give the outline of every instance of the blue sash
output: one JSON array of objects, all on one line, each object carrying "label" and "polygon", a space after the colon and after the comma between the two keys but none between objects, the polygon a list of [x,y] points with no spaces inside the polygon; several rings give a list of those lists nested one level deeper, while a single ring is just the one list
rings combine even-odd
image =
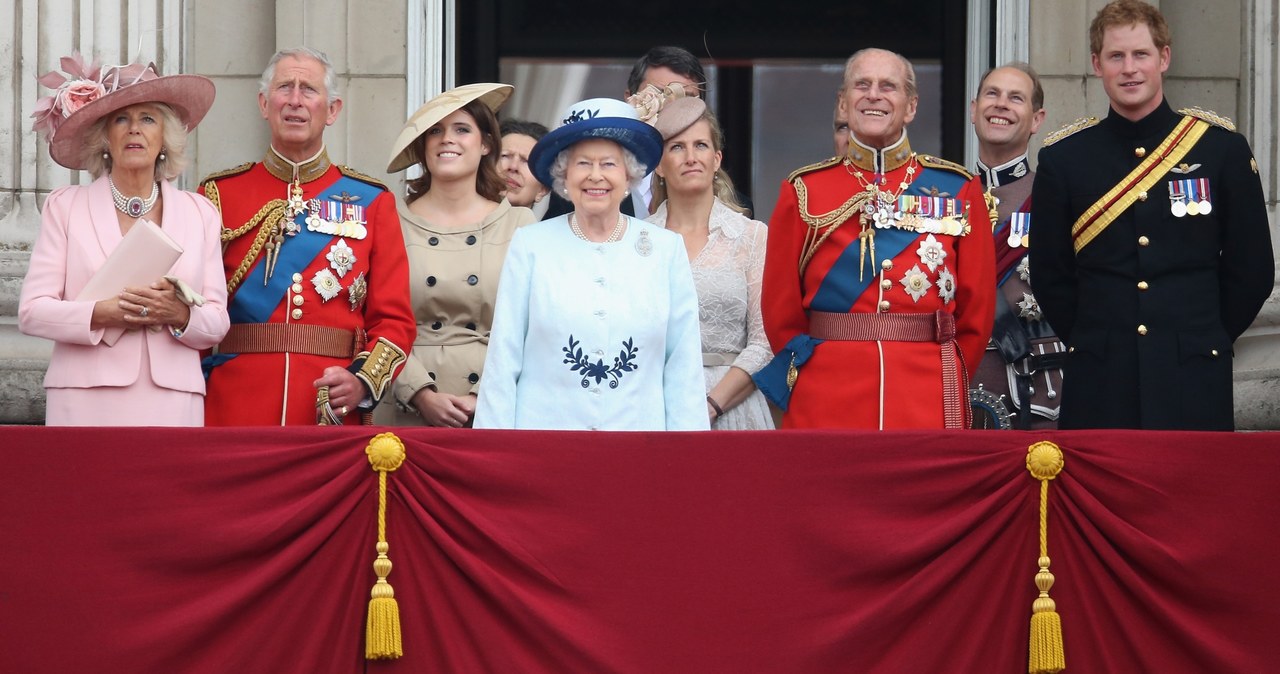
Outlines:
[{"label": "blue sash", "polygon": [[[260,259],[230,301],[229,311],[231,323],[263,323],[269,319],[293,282],[292,274],[303,271],[333,239],[334,235],[310,231],[305,227],[306,211],[294,218],[300,229],[296,235],[284,238],[272,277],[264,284],[266,266]],[[363,206],[370,205],[383,190],[364,182],[343,176],[315,197],[322,201],[343,194],[360,197],[357,203]]]},{"label": "blue sash", "polygon": [[[861,253],[859,241],[855,240],[845,248],[822,280],[811,302],[810,309],[836,313],[847,313],[866,290],[878,281],[880,270],[876,268],[859,271]],[[791,339],[772,361],[753,376],[753,380],[766,398],[785,411],[788,407],[791,390],[787,385],[787,376],[791,367],[800,368],[812,355],[817,346],[824,341],[802,334]],[[947,194],[954,198],[967,182],[962,175],[939,169],[925,168],[910,185],[911,193],[922,195]],[[876,261],[895,258],[908,248],[918,243],[919,232],[893,228],[877,229],[875,231]]]},{"label": "blue sash", "polygon": [[768,364],[751,377],[757,387],[767,399],[784,411],[788,409],[791,388],[787,383],[788,372],[793,365],[798,369],[811,357],[817,345],[825,341],[802,334],[791,339]]},{"label": "blue sash", "polygon": [[809,307],[814,310],[836,313],[848,312],[864,292],[872,285],[879,282],[879,260],[892,259],[917,242],[918,233],[910,231],[889,228],[875,230],[876,268],[865,269],[859,274],[860,247],[857,239],[847,246],[824,277]]},{"label": "blue sash", "polygon": [[[266,264],[260,259],[229,301],[228,311],[231,323],[262,323],[267,322],[292,284],[292,275],[306,268],[325,247],[333,240],[334,236],[308,230],[305,225],[306,211],[294,217],[300,229],[296,235],[285,237],[272,277],[264,286]],[[369,212],[368,206],[383,192],[381,188],[343,175],[314,198],[322,200],[345,194],[360,197],[356,202],[365,207],[366,217]],[[213,369],[236,357],[236,353],[220,353],[202,358],[202,368],[206,380]],[[367,222],[366,229],[372,230]]]}]

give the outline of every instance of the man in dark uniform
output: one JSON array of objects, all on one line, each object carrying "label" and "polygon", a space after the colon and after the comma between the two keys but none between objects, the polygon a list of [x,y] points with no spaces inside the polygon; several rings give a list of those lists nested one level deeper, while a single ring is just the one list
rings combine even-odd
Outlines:
[{"label": "man in dark uniform", "polygon": [[1035,174],[1029,167],[1028,146],[1031,136],[1038,131],[1045,118],[1043,89],[1036,73],[1027,63],[1013,62],[985,73],[969,111],[979,143],[977,173],[999,211],[994,233],[997,285],[995,318],[991,341],[974,379],[971,400],[974,410],[974,428],[1055,429],[1061,398],[1061,366],[1066,350],[1044,319],[1029,285],[1027,255],[1030,238],[1031,193]]},{"label": "man in dark uniform", "polygon": [[968,382],[986,347],[993,316],[994,259],[989,212],[980,182],[958,165],[912,151],[906,127],[915,116],[918,99],[914,68],[902,55],[880,49],[863,49],[846,63],[841,102],[851,132],[846,155],[796,170],[784,183],[770,222],[761,301],[765,331],[777,356],[754,378],[767,397],[786,410],[782,426],[789,428],[966,428],[969,423]]},{"label": "man in dark uniform", "polygon": [[380,182],[329,161],[323,138],[325,128],[335,122],[343,103],[335,90],[333,69],[324,53],[301,47],[276,53],[263,74],[258,106],[271,131],[271,144],[261,162],[243,165],[205,178],[200,189],[221,210],[225,261],[232,327],[215,355],[206,360],[208,376],[205,420],[208,425],[273,425],[365,423],[404,362],[417,331],[410,303],[407,257],[393,196]]},{"label": "man in dark uniform", "polygon": [[1169,29],[1157,9],[1137,0],[1117,0],[1101,9],[1090,28],[1092,63],[1111,102],[1107,118],[1082,120],[1051,136],[1041,152],[1033,194],[1034,245],[1030,249],[1032,286],[1045,316],[1069,347],[1059,427],[1233,430],[1232,343],[1247,329],[1273,288],[1274,263],[1261,183],[1249,145],[1228,120],[1195,108],[1174,112],[1163,96],[1162,78],[1171,58]]}]

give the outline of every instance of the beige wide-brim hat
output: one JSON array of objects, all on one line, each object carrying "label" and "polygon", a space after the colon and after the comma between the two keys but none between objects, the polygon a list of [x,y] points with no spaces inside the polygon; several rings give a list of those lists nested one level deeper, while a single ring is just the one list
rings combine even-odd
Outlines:
[{"label": "beige wide-brim hat", "polygon": [[194,129],[207,113],[215,98],[215,84],[208,78],[197,75],[181,75],[159,76],[152,68],[148,67],[140,73],[136,82],[124,84],[77,109],[59,125],[50,142],[50,156],[59,164],[69,169],[84,170],[84,134],[96,121],[113,112],[140,103],[162,103],[172,108],[189,132]]},{"label": "beige wide-brim hat", "polygon": [[386,172],[391,173],[403,170],[421,161],[414,146],[417,139],[429,129],[470,102],[478,100],[491,110],[496,113],[513,93],[513,86],[499,83],[477,83],[458,87],[444,92],[423,104],[407,121],[393,144]]}]

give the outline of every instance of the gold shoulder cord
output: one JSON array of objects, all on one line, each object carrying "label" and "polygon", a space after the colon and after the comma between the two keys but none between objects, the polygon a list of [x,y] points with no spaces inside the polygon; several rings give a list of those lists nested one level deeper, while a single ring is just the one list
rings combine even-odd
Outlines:
[{"label": "gold shoulder cord", "polygon": [[811,259],[823,242],[866,203],[868,196],[864,190],[855,194],[837,208],[822,215],[813,215],[809,213],[807,201],[807,189],[801,176],[792,180],[797,193],[799,215],[808,226],[798,270],[801,277]]},{"label": "gold shoulder cord", "polygon": [[[284,199],[273,199],[265,205],[244,225],[234,230],[229,229],[224,225],[220,235],[221,241],[225,244],[241,236],[256,226],[261,226],[245,257],[227,283],[227,294],[233,293],[258,257],[262,248],[283,217],[287,203]],[[205,195],[221,213],[220,195],[216,184],[212,179],[204,183]]]}]

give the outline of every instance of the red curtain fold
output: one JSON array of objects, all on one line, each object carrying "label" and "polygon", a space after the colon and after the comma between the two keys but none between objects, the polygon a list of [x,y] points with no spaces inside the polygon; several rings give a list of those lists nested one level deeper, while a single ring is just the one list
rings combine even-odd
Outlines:
[{"label": "red curtain fold", "polygon": [[1024,672],[1038,548],[1038,484],[1022,465],[1028,444],[1049,438],[1064,448],[1067,467],[1050,486],[1049,547],[1069,672],[1256,672],[1273,670],[1267,647],[1280,625],[1280,574],[1274,569],[1280,434],[947,432],[559,433],[393,429],[407,444],[408,461],[389,478],[388,538],[405,653],[400,661],[363,661],[364,621],[376,553],[377,479],[363,452],[376,429],[85,429],[1,428],[0,671],[45,672],[820,672]]}]

